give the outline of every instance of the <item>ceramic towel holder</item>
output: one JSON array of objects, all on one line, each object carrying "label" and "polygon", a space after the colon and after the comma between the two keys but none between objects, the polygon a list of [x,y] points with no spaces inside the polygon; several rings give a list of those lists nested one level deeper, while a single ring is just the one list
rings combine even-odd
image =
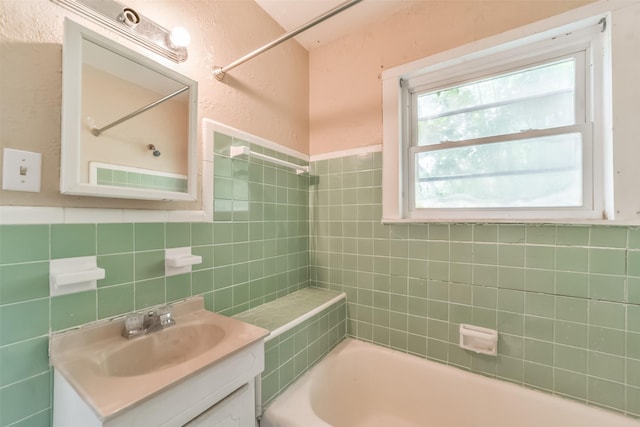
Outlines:
[{"label": "ceramic towel holder", "polygon": [[191,251],[191,247],[183,247],[181,248],[173,248],[165,250],[165,275],[170,276],[187,273],[192,271],[192,266],[198,264],[202,263],[202,257],[200,256],[192,255]]},{"label": "ceramic towel holder", "polygon": [[69,294],[89,290],[97,289],[97,280],[105,279],[105,270],[101,268],[97,267],[97,256],[88,256],[84,257],[79,257],[51,260],[50,263],[50,296]]}]

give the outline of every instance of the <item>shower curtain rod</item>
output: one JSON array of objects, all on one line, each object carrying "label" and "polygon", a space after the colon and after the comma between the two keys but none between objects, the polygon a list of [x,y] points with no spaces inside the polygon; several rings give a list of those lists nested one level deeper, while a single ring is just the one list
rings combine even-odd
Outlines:
[{"label": "shower curtain rod", "polygon": [[223,67],[219,66],[214,66],[213,73],[217,80],[222,81],[227,72],[248,61],[283,42],[330,18],[347,9],[362,1],[363,0],[348,0],[305,24],[291,31],[284,34],[271,42],[256,50]]},{"label": "shower curtain rod", "polygon": [[90,132],[95,136],[100,136],[103,132],[128,120],[151,109],[164,102],[176,96],[189,89],[189,86],[186,86],[170,94],[147,105],[101,128],[93,127]]}]

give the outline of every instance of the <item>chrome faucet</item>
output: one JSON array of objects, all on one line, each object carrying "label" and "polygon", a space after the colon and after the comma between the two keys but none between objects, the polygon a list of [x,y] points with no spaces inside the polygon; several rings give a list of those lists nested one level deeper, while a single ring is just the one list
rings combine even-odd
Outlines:
[{"label": "chrome faucet", "polygon": [[122,335],[127,339],[131,339],[151,333],[175,325],[176,322],[172,315],[171,307],[167,305],[150,311],[144,314],[142,313],[136,313],[125,317],[124,328]]}]

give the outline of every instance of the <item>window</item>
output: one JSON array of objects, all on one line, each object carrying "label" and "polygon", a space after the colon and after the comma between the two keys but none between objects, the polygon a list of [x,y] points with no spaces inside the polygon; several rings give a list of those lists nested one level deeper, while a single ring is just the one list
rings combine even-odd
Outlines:
[{"label": "window", "polygon": [[602,131],[605,119],[604,94],[604,62],[602,26],[591,20],[589,25],[540,40],[522,40],[465,57],[451,59],[399,76],[400,86],[396,95],[400,101],[398,124],[400,137],[398,154],[399,194],[397,218],[419,220],[448,220],[471,219],[484,220],[590,218],[602,218],[604,205],[603,184],[604,159]]}]

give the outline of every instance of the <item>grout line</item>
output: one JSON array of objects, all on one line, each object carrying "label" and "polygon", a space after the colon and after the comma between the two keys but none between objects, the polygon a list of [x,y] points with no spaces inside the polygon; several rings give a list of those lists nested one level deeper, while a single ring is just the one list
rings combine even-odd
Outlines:
[{"label": "grout line", "polygon": [[47,370],[34,374],[28,377],[22,378],[18,380],[0,387],[0,390],[13,386],[17,384],[25,382],[44,375],[47,374],[47,375],[51,374],[53,370],[53,366],[50,366]]},{"label": "grout line", "polygon": [[24,421],[43,413],[49,411],[53,409],[50,402],[50,406],[46,408],[31,414],[30,414],[25,417],[15,421],[10,424],[6,426],[9,427],[16,426],[20,424]]}]

